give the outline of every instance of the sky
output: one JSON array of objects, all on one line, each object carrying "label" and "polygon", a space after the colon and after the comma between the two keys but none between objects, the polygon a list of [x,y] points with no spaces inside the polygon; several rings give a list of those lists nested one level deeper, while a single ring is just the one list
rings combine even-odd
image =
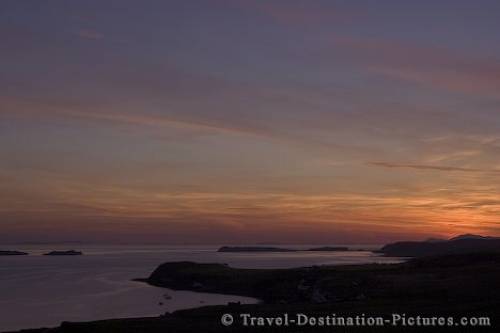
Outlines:
[{"label": "sky", "polygon": [[23,241],[153,242],[166,244],[305,243],[379,243],[472,233],[500,236],[500,1],[470,1],[196,0],[141,1],[119,0],[4,0],[0,2],[0,242]]}]

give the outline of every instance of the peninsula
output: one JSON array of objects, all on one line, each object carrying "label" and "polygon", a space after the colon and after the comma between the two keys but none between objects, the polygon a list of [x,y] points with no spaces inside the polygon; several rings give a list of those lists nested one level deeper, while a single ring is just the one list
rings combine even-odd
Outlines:
[{"label": "peninsula", "polygon": [[0,250],[0,256],[13,256],[24,255],[28,255],[28,253],[26,252],[11,250]]},{"label": "peninsula", "polygon": [[323,251],[327,252],[334,251],[349,251],[348,247],[335,247],[331,246],[319,247],[307,249],[294,249],[274,247],[258,246],[224,246],[219,248],[217,252],[295,252],[314,251],[318,252]]},{"label": "peninsula", "polygon": [[43,254],[46,256],[71,256],[82,255],[84,254],[80,251],[70,250],[66,251],[53,251]]}]

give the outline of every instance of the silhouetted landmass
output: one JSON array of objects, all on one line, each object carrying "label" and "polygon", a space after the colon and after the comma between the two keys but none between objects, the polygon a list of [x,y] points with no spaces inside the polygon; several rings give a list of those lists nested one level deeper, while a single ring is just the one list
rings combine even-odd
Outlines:
[{"label": "silhouetted landmass", "polygon": [[24,255],[28,255],[28,253],[20,251],[6,250],[0,250],[0,256],[9,256]]},{"label": "silhouetted landmass", "polygon": [[335,247],[325,246],[327,247],[323,247],[311,248],[306,251],[326,251],[324,252],[333,251],[349,251],[349,248],[347,247]]},{"label": "silhouetted landmass", "polygon": [[470,239],[487,240],[500,239],[500,238],[496,237],[489,236],[485,236],[472,234],[463,234],[449,239],[450,241],[466,239]]},{"label": "silhouetted landmass", "polygon": [[235,247],[228,246],[224,246],[219,248],[217,252],[288,252],[311,251],[349,251],[349,247],[332,247],[330,246],[313,248],[304,250],[300,249],[293,249],[273,247],[253,246],[233,246]]},{"label": "silhouetted landmass", "polygon": [[48,256],[69,256],[82,255],[84,254],[80,251],[70,250],[66,251],[52,251],[43,255]]},{"label": "silhouetted landmass", "polygon": [[447,239],[437,238],[429,238],[424,241],[429,242],[439,242],[448,241]]},{"label": "silhouetted landmass", "polygon": [[[170,288],[250,296],[264,300],[261,304],[243,305],[211,306],[194,309],[177,311],[160,317],[110,320],[84,323],[64,323],[58,328],[29,331],[35,333],[127,333],[131,332],[154,333],[174,332],[178,333],[197,332],[295,332],[441,332],[498,332],[500,320],[500,253],[475,253],[467,254],[413,259],[407,262],[398,264],[375,264],[344,266],[325,266],[290,269],[238,269],[219,264],[200,264],[188,262],[167,263],[160,266],[146,280],[153,285]],[[334,313],[340,316],[354,316],[363,314],[388,318],[394,313],[410,316],[453,316],[458,319],[463,316],[490,317],[492,327],[420,327],[399,326],[369,327],[320,327],[316,326],[262,327],[243,327],[239,318],[239,313],[249,313],[255,316],[267,317],[287,314],[305,313],[311,316],[330,315]],[[231,327],[225,327],[219,322],[223,313],[231,313],[236,321]]]},{"label": "silhouetted landmass", "polygon": [[462,236],[447,241],[431,242],[427,241],[415,242],[398,242],[386,245],[379,250],[374,252],[382,253],[387,256],[410,257],[416,257],[440,255],[456,254],[478,252],[500,252],[500,239],[494,238],[489,238],[485,237],[481,238]]},{"label": "silhouetted landmass", "polygon": [[[484,278],[490,279],[493,275],[500,277],[500,266],[494,268],[493,263],[500,264],[500,253],[479,253],[463,255],[414,259],[402,264],[374,264],[343,266],[319,266],[291,269],[239,269],[220,264],[201,264],[189,262],[166,263],[158,267],[146,281],[152,285],[174,289],[241,295],[259,298],[268,303],[279,302],[302,302],[315,303],[349,301],[366,298],[411,297],[420,295],[427,299],[438,297],[445,292],[450,295],[466,294],[472,298],[480,299],[490,288],[484,281],[472,283],[466,279],[473,277],[483,266],[492,268],[491,275],[485,274]],[[470,289],[463,291],[460,283],[467,283]],[[451,275],[448,280],[445,275],[431,274],[433,271]],[[453,271],[461,273],[456,276],[449,274]],[[495,291],[500,298],[500,289]],[[473,271],[470,267],[477,267]],[[471,290],[476,290],[474,295]]]},{"label": "silhouetted landmass", "polygon": [[220,248],[219,248],[217,252],[294,252],[298,250],[282,248],[274,247],[251,246],[246,247],[236,246],[233,247],[229,246],[224,246]]}]

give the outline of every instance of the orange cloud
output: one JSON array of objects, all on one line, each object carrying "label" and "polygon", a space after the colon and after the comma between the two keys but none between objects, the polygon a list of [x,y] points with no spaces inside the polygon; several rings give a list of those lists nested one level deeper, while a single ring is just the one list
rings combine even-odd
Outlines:
[{"label": "orange cloud", "polygon": [[371,165],[389,168],[401,168],[423,170],[448,171],[451,172],[468,172],[491,173],[500,173],[500,170],[496,169],[487,169],[465,168],[460,167],[438,166],[429,165],[409,164],[402,164],[382,162],[370,162],[367,164]]}]

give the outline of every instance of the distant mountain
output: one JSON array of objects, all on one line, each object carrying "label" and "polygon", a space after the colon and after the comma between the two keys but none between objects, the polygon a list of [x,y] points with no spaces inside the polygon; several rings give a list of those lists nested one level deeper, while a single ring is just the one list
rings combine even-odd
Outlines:
[{"label": "distant mountain", "polygon": [[484,252],[500,252],[500,238],[479,236],[475,235],[461,235],[453,238],[447,241],[430,241],[398,242],[386,245],[376,252],[381,253],[387,256],[412,257],[432,256],[441,255],[458,254]]},{"label": "distant mountain", "polygon": [[464,234],[448,239],[451,241],[465,239],[478,239],[482,240],[493,239],[500,239],[500,238],[496,237],[486,236],[477,235],[473,234]]},{"label": "distant mountain", "polygon": [[430,239],[426,239],[425,242],[441,242],[448,241],[447,239],[437,238],[428,238]]}]

